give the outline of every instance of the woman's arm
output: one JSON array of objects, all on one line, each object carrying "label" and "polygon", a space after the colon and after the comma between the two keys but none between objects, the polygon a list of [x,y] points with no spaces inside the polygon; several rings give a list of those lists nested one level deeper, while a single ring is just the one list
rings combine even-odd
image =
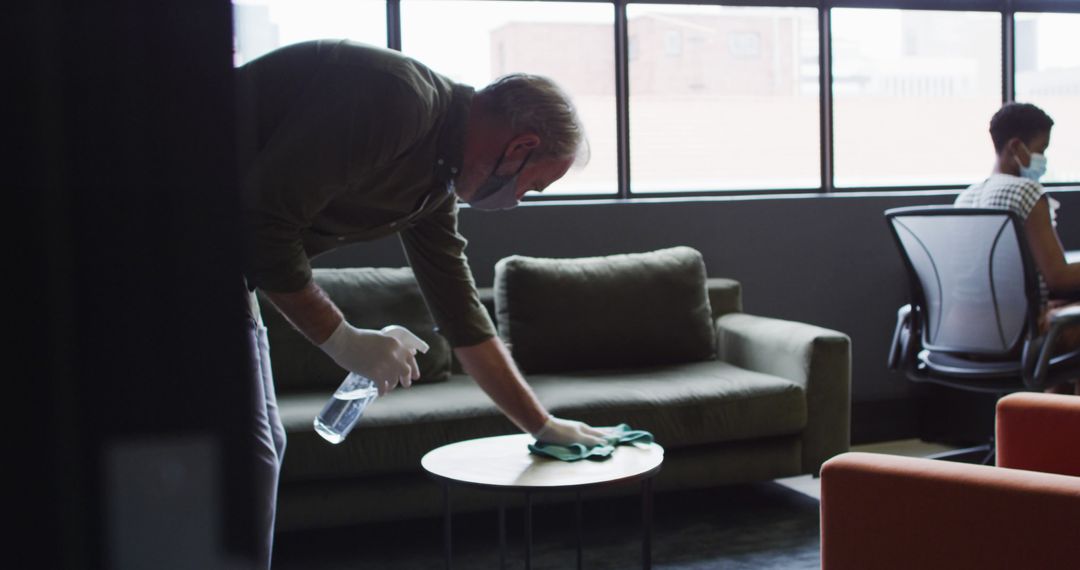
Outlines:
[{"label": "woman's arm", "polygon": [[1061,242],[1052,224],[1048,198],[1044,195],[1037,201],[1025,222],[1025,233],[1036,265],[1043,277],[1051,293],[1063,293],[1080,291],[1080,263],[1067,264]]}]

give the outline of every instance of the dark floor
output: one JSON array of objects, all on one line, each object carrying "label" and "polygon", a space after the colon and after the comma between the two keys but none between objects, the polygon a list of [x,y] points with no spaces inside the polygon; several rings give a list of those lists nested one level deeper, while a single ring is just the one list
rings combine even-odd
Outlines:
[{"label": "dark floor", "polygon": [[[810,569],[819,567],[818,501],[774,483],[760,483],[655,495],[653,537],[653,567],[659,569]],[[320,531],[291,532],[277,537],[274,566],[275,570],[404,569],[444,568],[442,518]],[[638,497],[586,500],[584,508],[584,568],[597,569],[641,568],[641,504]],[[539,569],[574,568],[577,561],[573,503],[537,503],[534,507],[532,568]],[[499,568],[497,517],[495,511],[454,516],[454,569]],[[507,510],[508,568],[524,568],[523,511],[519,507]]]}]

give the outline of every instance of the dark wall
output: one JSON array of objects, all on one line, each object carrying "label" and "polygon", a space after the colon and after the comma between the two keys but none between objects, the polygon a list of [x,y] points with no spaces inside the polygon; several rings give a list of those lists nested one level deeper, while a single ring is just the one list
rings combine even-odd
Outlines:
[{"label": "dark wall", "polygon": [[12,59],[5,91],[16,96],[14,121],[4,121],[10,145],[7,194],[11,198],[3,228],[24,224],[6,243],[5,278],[14,291],[6,299],[4,321],[13,344],[5,358],[6,474],[16,504],[6,503],[16,537],[5,551],[5,568],[209,568],[250,566],[256,555],[250,424],[254,411],[246,335],[247,318],[239,268],[238,199],[234,146],[230,3],[226,0],[199,0],[180,4],[148,2],[72,2],[44,1],[10,3],[5,37],[17,46],[4,52]]},{"label": "dark wall", "polygon": [[[786,197],[738,198],[622,203],[535,203],[504,212],[461,211],[460,224],[470,243],[467,249],[479,286],[491,286],[494,262],[507,255],[570,257],[643,251],[675,245],[689,245],[703,252],[710,277],[733,277],[743,283],[745,311],[760,315],[802,321],[841,331],[853,338],[853,441],[861,442],[913,437],[919,434],[918,411],[911,386],[884,366],[898,307],[907,302],[906,277],[881,213],[891,207],[951,203],[956,194],[949,192],[903,193]],[[396,237],[332,251],[316,260],[318,266],[397,266],[405,263]],[[1080,192],[1060,191],[1054,194],[1062,203],[1059,230],[1067,247],[1080,247]]]}]

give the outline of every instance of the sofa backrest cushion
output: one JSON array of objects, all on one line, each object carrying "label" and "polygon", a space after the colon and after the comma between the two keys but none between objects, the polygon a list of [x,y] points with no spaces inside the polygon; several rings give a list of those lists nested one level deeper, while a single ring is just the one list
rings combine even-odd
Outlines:
[{"label": "sofa backrest cushion", "polygon": [[712,312],[712,317],[715,319],[730,313],[738,313],[742,311],[741,285],[738,281],[728,278],[708,278],[707,283],[708,294]]},{"label": "sofa backrest cushion", "polygon": [[[375,268],[313,269],[313,279],[340,309],[349,323],[358,328],[380,329],[393,323],[403,326],[430,344],[427,354],[416,354],[421,376],[417,383],[448,380],[450,372],[451,350],[447,340],[437,333],[434,321],[425,303],[411,269],[404,268]],[[348,373],[291,326],[264,296],[259,303],[269,337],[271,360],[276,386],[280,391],[334,390]]]},{"label": "sofa backrest cushion", "polygon": [[527,373],[572,371],[698,361],[714,358],[714,333],[703,258],[698,251],[688,247],[677,247],[650,252],[587,258],[557,259],[511,256],[497,262],[495,274],[495,306],[500,337],[509,344],[519,366]]}]

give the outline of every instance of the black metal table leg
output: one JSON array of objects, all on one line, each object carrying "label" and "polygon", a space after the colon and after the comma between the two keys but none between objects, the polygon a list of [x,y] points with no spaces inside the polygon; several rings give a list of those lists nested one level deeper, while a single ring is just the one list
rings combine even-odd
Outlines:
[{"label": "black metal table leg", "polygon": [[525,566],[526,570],[531,570],[532,533],[532,494],[526,491],[525,496]]},{"label": "black metal table leg", "polygon": [[447,570],[451,570],[452,566],[452,554],[451,547],[452,541],[451,516],[450,487],[449,483],[443,483],[444,507],[444,547],[445,565]]},{"label": "black metal table leg", "polygon": [[582,570],[583,566],[583,554],[582,509],[582,498],[581,491],[579,488],[576,492],[576,519],[577,541],[577,569]]},{"label": "black metal table leg", "polygon": [[642,503],[643,529],[642,552],[642,566],[644,570],[651,570],[651,562],[652,546],[651,542],[652,534],[652,482],[651,478],[645,478],[642,482]]},{"label": "black metal table leg", "polygon": [[499,534],[500,566],[500,570],[505,570],[506,566],[506,545],[505,514],[506,494],[504,493],[500,495],[500,501],[498,514]]}]

